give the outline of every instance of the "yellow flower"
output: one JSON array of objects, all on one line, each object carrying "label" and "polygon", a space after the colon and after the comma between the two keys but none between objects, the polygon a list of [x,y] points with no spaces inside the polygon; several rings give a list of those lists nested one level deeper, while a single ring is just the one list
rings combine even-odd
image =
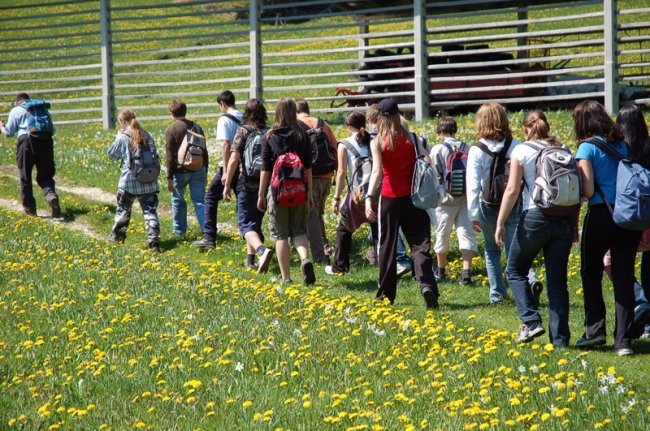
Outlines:
[{"label": "yellow flower", "polygon": [[244,401],[242,405],[245,408],[251,407],[253,405],[252,401],[248,400],[246,401]]}]

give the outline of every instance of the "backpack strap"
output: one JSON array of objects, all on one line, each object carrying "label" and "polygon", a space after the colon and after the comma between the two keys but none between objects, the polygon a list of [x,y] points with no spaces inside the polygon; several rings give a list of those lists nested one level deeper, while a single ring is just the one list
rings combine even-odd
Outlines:
[{"label": "backpack strap", "polygon": [[545,148],[549,145],[545,145],[538,141],[525,141],[523,144],[539,152],[544,148]]},{"label": "backpack strap", "polygon": [[317,121],[317,126],[315,127],[320,128],[322,129],[324,126],[324,120],[322,118],[318,118]]},{"label": "backpack strap", "polygon": [[345,146],[347,150],[349,150],[355,158],[355,159],[359,159],[361,156],[359,152],[352,143],[347,140],[348,139],[344,139],[338,143],[341,144]]},{"label": "backpack strap", "polygon": [[241,122],[238,118],[233,115],[228,113],[225,113],[220,116],[228,118],[233,121],[238,125],[242,124],[241,123]]},{"label": "backpack strap", "polygon": [[417,136],[414,132],[410,132],[409,134],[414,148],[416,158],[417,160],[420,156],[421,157],[419,149],[420,145],[419,144],[419,140]]},{"label": "backpack strap", "polygon": [[591,143],[607,154],[614,158],[615,160],[619,161],[623,160],[627,160],[623,155],[609,145],[604,139],[597,137],[592,137],[582,142]]},{"label": "backpack strap", "polygon": [[483,142],[477,141],[475,145],[490,157],[494,158],[498,153],[492,152]]}]

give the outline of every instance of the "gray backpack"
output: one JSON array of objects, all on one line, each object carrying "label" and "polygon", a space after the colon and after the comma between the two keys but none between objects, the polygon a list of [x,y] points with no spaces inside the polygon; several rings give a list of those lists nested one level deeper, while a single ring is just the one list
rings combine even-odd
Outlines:
[{"label": "gray backpack", "polygon": [[[132,176],[138,181],[145,184],[152,183],[158,180],[160,172],[160,162],[153,139],[147,134],[146,137],[146,141],[138,143],[135,149],[130,149],[130,158],[129,169]],[[125,133],[130,139],[131,137],[130,133]]]},{"label": "gray backpack", "polygon": [[576,160],[570,150],[563,146],[553,146],[537,141],[527,141],[523,143],[537,151],[535,181],[534,185],[526,185],[530,192],[534,202],[541,211],[548,215],[558,217],[566,217],[574,215],[579,209],[581,204],[581,179]]}]

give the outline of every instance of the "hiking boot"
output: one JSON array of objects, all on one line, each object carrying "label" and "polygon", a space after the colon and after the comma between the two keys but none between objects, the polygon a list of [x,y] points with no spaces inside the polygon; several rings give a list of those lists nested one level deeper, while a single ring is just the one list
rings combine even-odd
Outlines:
[{"label": "hiking boot", "polygon": [[410,263],[406,264],[407,263],[403,264],[398,262],[396,265],[397,275],[398,279],[399,278],[411,271],[411,267]]},{"label": "hiking boot", "polygon": [[33,208],[23,207],[23,210],[24,214],[31,216],[37,216],[37,213],[35,208]]},{"label": "hiking boot", "polygon": [[539,303],[541,294],[543,291],[543,284],[538,280],[536,281],[535,281],[530,284],[530,288],[534,298],[534,300],[536,307],[539,307]]},{"label": "hiking boot", "polygon": [[462,273],[461,279],[459,283],[461,285],[471,285],[473,284],[469,270],[463,270]]},{"label": "hiking boot", "polygon": [[215,247],[215,243],[212,241],[206,240],[205,238],[201,238],[203,239],[195,241],[191,244],[200,250],[205,251],[216,248]]},{"label": "hiking boot", "polygon": [[576,343],[576,347],[582,349],[587,349],[606,344],[606,335],[601,332],[590,338],[587,338],[584,334]]},{"label": "hiking boot", "polygon": [[259,259],[257,268],[257,272],[261,274],[262,273],[267,273],[268,269],[270,263],[274,252],[272,248],[265,248],[261,254],[259,255]]},{"label": "hiking boot", "polygon": [[542,335],[545,333],[545,329],[539,324],[531,329],[526,324],[522,324],[520,328],[520,332],[516,340],[516,343],[524,343],[532,341],[533,339]]},{"label": "hiking boot", "polygon": [[421,291],[422,296],[424,297],[425,303],[427,309],[439,309],[438,295],[429,287],[424,287]]},{"label": "hiking boot", "polygon": [[259,271],[259,266],[254,263],[252,263],[246,262],[245,265],[246,268],[252,270],[260,272]]},{"label": "hiking boot", "polygon": [[303,276],[303,280],[305,285],[311,285],[315,284],[316,279],[315,278],[313,263],[307,259],[301,263],[301,269]]},{"label": "hiking boot", "polygon": [[107,238],[109,242],[114,243],[123,243],[125,239],[124,237],[116,235],[115,233],[111,233]]},{"label": "hiking boot", "polygon": [[56,219],[61,218],[61,211],[58,197],[53,197],[49,202],[49,204],[51,208],[51,215],[53,219]]}]

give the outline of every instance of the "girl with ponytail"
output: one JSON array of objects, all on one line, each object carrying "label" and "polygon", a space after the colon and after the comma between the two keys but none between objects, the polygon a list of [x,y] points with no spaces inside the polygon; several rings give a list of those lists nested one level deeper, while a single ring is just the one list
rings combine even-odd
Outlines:
[{"label": "girl with ponytail", "polygon": [[533,289],[529,279],[529,273],[534,259],[543,250],[547,281],[547,292],[550,310],[549,317],[549,340],[556,347],[568,347],[570,337],[569,324],[569,299],[567,281],[567,272],[568,260],[572,244],[576,239],[578,212],[573,216],[558,217],[549,215],[539,210],[532,197],[532,191],[536,178],[536,164],[539,152],[539,146],[560,145],[550,134],[550,127],[544,112],[535,109],[525,115],[523,123],[523,131],[527,140],[533,142],[516,145],[512,151],[508,182],[499,211],[494,241],[502,248],[506,234],[506,222],[519,197],[523,181],[524,186],[523,193],[522,210],[514,236],[510,245],[505,272],[515,300],[518,314],[522,324],[517,342],[528,342],[545,333],[539,309],[539,296],[541,290]]},{"label": "girl with ponytail", "polygon": [[125,108],[118,114],[118,120],[121,127],[118,131],[114,141],[108,151],[108,155],[111,160],[121,160],[121,174],[118,181],[117,206],[114,224],[111,233],[108,238],[110,242],[124,242],[130,224],[131,212],[134,201],[138,199],[143,212],[146,228],[148,247],[153,251],[160,251],[159,244],[159,222],[157,213],[159,188],[157,178],[151,182],[144,183],[135,178],[131,171],[131,163],[139,145],[153,150],[155,159],[157,159],[154,141],[150,134],[144,130],[137,120],[135,112],[129,108]]}]

